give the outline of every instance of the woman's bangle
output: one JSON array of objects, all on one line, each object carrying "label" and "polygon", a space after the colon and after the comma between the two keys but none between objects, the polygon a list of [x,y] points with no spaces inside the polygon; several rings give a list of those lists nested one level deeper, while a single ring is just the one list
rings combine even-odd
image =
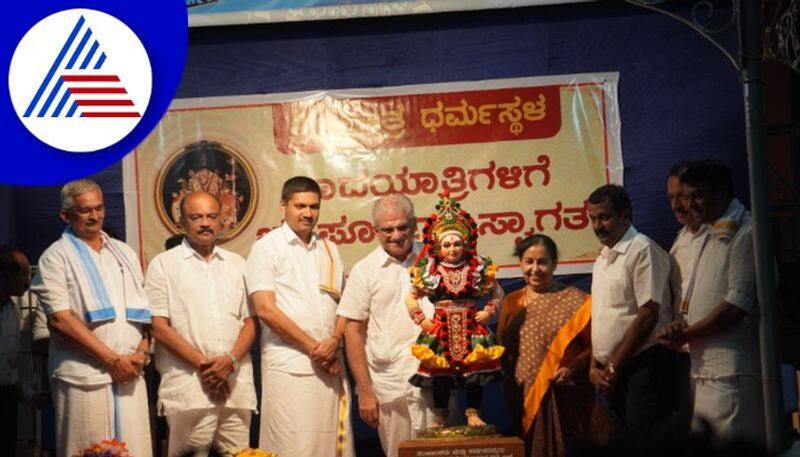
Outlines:
[{"label": "woman's bangle", "polygon": [[423,311],[419,308],[417,307],[410,312],[410,315],[412,319],[416,325],[420,325],[426,318]]}]

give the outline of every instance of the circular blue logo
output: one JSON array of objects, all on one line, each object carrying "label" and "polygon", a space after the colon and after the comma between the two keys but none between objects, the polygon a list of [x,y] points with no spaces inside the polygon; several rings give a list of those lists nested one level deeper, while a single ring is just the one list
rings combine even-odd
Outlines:
[{"label": "circular blue logo", "polygon": [[0,104],[0,118],[8,135],[0,169],[0,182],[10,184],[57,184],[94,173],[119,160],[137,146],[157,124],[169,106],[179,84],[185,60],[187,43],[187,12],[184,0],[139,0],[134,2],[82,1],[36,1],[13,3],[12,20],[0,32],[4,45],[0,60],[7,75],[7,90]]}]

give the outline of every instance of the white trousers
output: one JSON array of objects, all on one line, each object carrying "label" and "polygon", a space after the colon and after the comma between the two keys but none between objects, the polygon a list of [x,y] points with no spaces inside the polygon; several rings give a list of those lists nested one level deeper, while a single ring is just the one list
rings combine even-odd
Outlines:
[{"label": "white trousers", "polygon": [[188,454],[198,457],[207,456],[212,446],[221,451],[245,448],[249,446],[251,411],[246,409],[236,409],[220,406],[215,408],[190,410],[178,412],[166,416],[169,427],[169,457],[184,456]]},{"label": "white trousers", "polygon": [[724,442],[732,440],[746,440],[759,445],[764,445],[764,419],[761,380],[754,376],[742,375],[736,375],[723,378],[711,379],[693,379],[694,399],[694,406],[693,427],[694,431],[702,430],[704,420],[710,424],[717,438]]},{"label": "white trousers", "polygon": [[138,457],[152,457],[152,448],[146,386],[142,377],[124,385],[107,384],[96,386],[78,386],[55,379],[53,386],[56,426],[56,443],[57,457],[69,457],[94,443],[115,437],[124,442],[131,455]]},{"label": "white trousers", "polygon": [[262,374],[262,397],[259,448],[284,456],[335,457],[339,456],[350,457],[354,456],[354,451],[349,412],[350,404],[349,389],[341,377],[334,377],[320,372],[308,375],[287,373],[266,369]]}]

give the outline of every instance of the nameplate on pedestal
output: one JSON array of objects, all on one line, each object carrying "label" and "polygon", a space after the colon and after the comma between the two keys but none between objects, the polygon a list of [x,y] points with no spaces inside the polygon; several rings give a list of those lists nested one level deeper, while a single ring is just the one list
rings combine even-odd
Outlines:
[{"label": "nameplate on pedestal", "polygon": [[472,438],[448,439],[420,439],[404,441],[398,447],[399,457],[525,457],[523,441],[515,437],[498,437],[496,438]]}]

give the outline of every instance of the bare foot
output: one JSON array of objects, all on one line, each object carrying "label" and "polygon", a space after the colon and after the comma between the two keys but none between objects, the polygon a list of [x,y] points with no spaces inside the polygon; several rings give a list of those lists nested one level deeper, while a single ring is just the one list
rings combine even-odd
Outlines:
[{"label": "bare foot", "polygon": [[475,427],[485,426],[486,424],[479,416],[475,415],[471,416],[467,416],[467,422],[468,426]]}]

